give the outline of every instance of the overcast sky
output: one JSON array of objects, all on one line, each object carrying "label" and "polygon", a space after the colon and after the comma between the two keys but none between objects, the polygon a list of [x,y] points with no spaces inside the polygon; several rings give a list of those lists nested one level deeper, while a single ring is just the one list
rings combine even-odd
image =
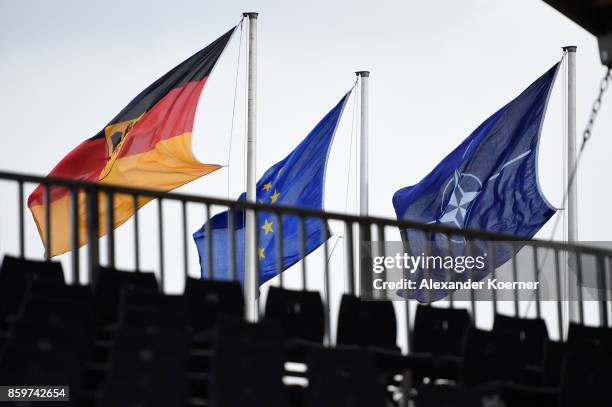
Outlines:
[{"label": "overcast sky", "polygon": [[[599,62],[596,39],[539,0],[389,1],[222,1],[186,0],[158,1],[0,0],[0,100],[2,169],[44,175],[72,148],[97,132],[138,93],[158,77],[238,23],[242,11],[259,11],[258,178],[270,166],[285,157],[353,84],[355,70],[371,69],[370,206],[373,215],[395,217],[391,201],[394,191],[418,181],[492,113],[504,105],[561,58],[563,45],[578,45],[578,134],[582,132],[604,71]],[[610,240],[612,217],[607,215],[612,204],[612,188],[608,178],[612,137],[612,94],[607,96],[579,172],[579,235],[582,240]],[[236,33],[203,92],[194,130],[194,149],[200,161],[225,164],[227,160],[240,32]],[[195,194],[236,197],[244,190],[244,58],[240,66],[235,124],[230,163],[229,191],[227,169],[220,170],[181,189]],[[550,102],[540,149],[540,178],[544,193],[554,205],[562,205],[562,79],[560,75]],[[327,171],[325,208],[344,212],[348,184],[348,212],[355,211],[355,158],[348,174],[352,105],[348,105],[334,144]],[[9,217],[0,225],[0,251],[15,252],[12,188],[2,183],[1,216]],[[41,245],[28,218],[28,253],[41,256]],[[192,230],[202,221],[198,211],[189,219]],[[552,221],[537,236],[549,239]],[[192,272],[197,274],[197,257],[192,249]],[[127,268],[129,248],[120,247]],[[147,259],[154,268],[154,256]],[[561,227],[555,237],[562,239]]]}]

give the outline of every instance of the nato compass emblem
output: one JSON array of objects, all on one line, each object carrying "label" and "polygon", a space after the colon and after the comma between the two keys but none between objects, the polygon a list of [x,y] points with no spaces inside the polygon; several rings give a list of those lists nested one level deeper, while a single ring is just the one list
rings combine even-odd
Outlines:
[{"label": "nato compass emblem", "polygon": [[[467,173],[461,173],[456,170],[453,175],[446,184],[443,191],[440,209],[440,214],[437,219],[427,223],[434,224],[432,223],[444,224],[458,228],[463,230],[472,204],[481,191],[483,186],[481,181],[477,176]],[[465,238],[451,238],[449,240],[459,243],[465,243]]]},{"label": "nato compass emblem", "polygon": [[441,214],[436,223],[446,224],[450,224],[458,228],[463,228],[465,224],[468,212],[472,203],[481,191],[482,187],[482,183],[479,178],[472,174],[466,173],[459,173],[456,169],[453,176],[447,183],[443,191],[441,207]]}]

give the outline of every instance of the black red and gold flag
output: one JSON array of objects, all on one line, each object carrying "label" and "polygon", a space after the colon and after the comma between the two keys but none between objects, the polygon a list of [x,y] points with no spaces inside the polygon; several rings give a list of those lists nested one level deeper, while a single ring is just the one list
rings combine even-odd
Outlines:
[{"label": "black red and gold flag", "polygon": [[[192,128],[199,97],[211,72],[234,32],[234,28],[180,64],[160,78],[137,96],[95,136],[83,142],[66,155],[47,176],[83,181],[168,191],[183,185],[220,168],[219,164],[202,164],[194,158],[191,147]],[[70,203],[68,189],[59,187],[51,188],[50,199],[50,248],[45,240],[45,226],[44,189],[40,184],[29,197],[28,203],[47,251],[53,256],[70,251]],[[127,221],[134,211],[131,196],[117,195],[114,199],[114,228]],[[79,195],[79,245],[86,244],[84,193]],[[100,204],[100,237],[106,233],[104,225],[104,205]],[[148,202],[150,198],[140,197],[137,204],[138,209]]]}]

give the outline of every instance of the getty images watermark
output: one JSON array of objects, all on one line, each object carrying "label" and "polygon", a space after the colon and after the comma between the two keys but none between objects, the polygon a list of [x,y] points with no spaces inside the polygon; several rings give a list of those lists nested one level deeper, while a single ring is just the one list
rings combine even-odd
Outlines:
[{"label": "getty images watermark", "polygon": [[[398,253],[393,256],[376,256],[372,258],[372,270],[375,276],[372,287],[377,290],[397,289],[406,290],[444,290],[477,289],[482,290],[486,284],[488,289],[525,289],[532,290],[538,287],[539,281],[522,281],[508,282],[493,278],[477,281],[469,276],[465,279],[450,278],[442,280],[437,280],[431,276],[426,275],[441,271],[448,273],[454,273],[461,275],[469,271],[477,275],[488,268],[487,258],[488,252],[478,256],[454,256],[426,255],[422,253],[416,256],[405,253]],[[408,273],[413,276],[421,269],[424,278],[414,279],[407,277],[401,278],[397,281],[385,281],[383,274],[389,269],[402,270],[404,275]]]},{"label": "getty images watermark", "polygon": [[[415,299],[426,302],[452,298],[457,301],[530,301],[538,298],[542,300],[598,300],[604,296],[611,298],[610,287],[612,275],[602,278],[596,259],[583,256],[580,260],[580,280],[577,276],[576,258],[569,253],[557,252],[544,248],[535,249],[526,242],[470,242],[469,246],[463,241],[440,241],[422,242],[367,242],[362,245],[362,252],[360,284],[362,297],[374,300],[386,299],[393,300]],[[604,242],[596,242],[600,247]]]}]

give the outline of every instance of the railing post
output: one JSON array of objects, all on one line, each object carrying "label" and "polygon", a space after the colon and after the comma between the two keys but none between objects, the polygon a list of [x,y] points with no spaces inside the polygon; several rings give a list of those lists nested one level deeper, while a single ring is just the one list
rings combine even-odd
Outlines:
[{"label": "railing post", "polygon": [[372,298],[372,280],[371,269],[366,266],[366,243],[372,241],[371,234],[371,224],[363,220],[358,225],[359,230],[358,249],[359,256],[358,259],[359,263],[358,266],[360,286],[358,296],[366,298]]},{"label": "railing post", "polygon": [[[472,325],[477,327],[477,309],[475,296],[474,289],[471,285],[469,292],[470,301],[472,313]],[[465,236],[466,241],[467,253],[468,257],[473,257],[473,245],[471,236]],[[468,269],[469,277],[473,282],[474,276],[474,272],[473,267]]]},{"label": "railing post", "polygon": [[[519,251],[516,246],[516,245],[513,241],[511,244],[511,251],[513,254],[511,261],[512,261],[512,269],[513,281],[516,282],[518,281],[518,271],[517,258]],[[520,309],[519,294],[517,288],[513,288],[514,317],[519,318]]]},{"label": "railing post", "polygon": [[[496,279],[496,248],[493,242],[489,240],[487,244],[488,250],[490,252],[489,261],[489,266],[491,271],[491,275],[492,279]],[[493,316],[494,320],[498,312],[497,293],[494,288],[492,291],[492,300]]]},{"label": "railing post", "polygon": [[206,228],[205,232],[206,240],[206,247],[207,271],[208,273],[207,278],[210,280],[214,280],[214,266],[213,239],[214,239],[211,222],[211,207],[208,203],[206,206]]},{"label": "railing post", "polygon": [[300,250],[301,266],[302,288],[304,291],[307,290],[307,270],[305,249],[306,245],[305,244],[305,224],[303,216],[299,216],[299,231],[300,247],[299,245]]},{"label": "railing post", "polygon": [[87,238],[88,246],[87,250],[88,264],[88,279],[90,285],[95,285],[98,279],[96,279],[99,266],[99,211],[98,194],[97,190],[90,187],[86,189],[86,210]]},{"label": "railing post", "polygon": [[182,200],[181,203],[182,225],[182,240],[183,246],[182,250],[183,258],[183,268],[185,283],[189,277],[189,272],[188,249],[187,245],[188,243],[187,213],[186,201]]},{"label": "railing post", "polygon": [[71,251],[72,257],[71,262],[72,276],[74,285],[80,285],[80,259],[79,255],[80,239],[80,224],[79,211],[78,190],[75,188],[70,188],[70,199],[71,207],[70,211],[71,235]]},{"label": "railing post", "polygon": [[[260,317],[260,312],[259,291],[261,279],[261,259],[259,258],[260,238],[260,234],[258,230],[254,228],[253,232],[254,242],[254,253],[252,253],[255,260],[255,270],[252,283],[255,284],[251,288],[253,291],[253,301],[245,304],[247,307],[247,313],[249,310],[249,306],[254,308],[250,310],[251,314],[250,317],[253,317],[255,322],[259,321]],[[252,215],[256,226],[259,222],[259,212],[256,210],[252,210]]]},{"label": "railing post", "polygon": [[19,222],[19,252],[21,258],[25,258],[25,242],[24,219],[24,196],[23,198],[24,193],[23,182],[19,180],[18,184],[18,188]]},{"label": "railing post", "polygon": [[322,227],[321,238],[323,246],[324,274],[324,285],[325,307],[325,317],[327,336],[327,344],[331,347],[332,339],[331,312],[330,300],[331,302],[331,296],[330,291],[331,287],[330,283],[329,262],[328,233],[326,218],[321,218]]},{"label": "railing post", "polygon": [[159,280],[160,284],[159,288],[161,293],[165,293],[165,266],[164,243],[164,239],[163,216],[163,200],[160,198],[158,198],[158,233],[159,255],[159,273],[160,271]]},{"label": "railing post", "polygon": [[[386,258],[385,235],[385,228],[384,224],[380,223],[377,226],[377,247],[378,249],[376,254],[381,257]],[[377,299],[381,299],[388,300],[387,293],[386,289],[385,291],[376,290],[378,295]],[[385,266],[383,273],[383,281],[388,281],[388,272]]]},{"label": "railing post", "polygon": [[107,238],[107,259],[109,268],[115,268],[115,244],[114,221],[115,220],[114,213],[114,194],[111,192],[106,192],[106,203],[105,226]]},{"label": "railing post", "polygon": [[[532,246],[533,254],[534,276],[536,282],[539,282],[540,274],[539,269],[538,250],[537,246]],[[541,315],[541,300],[540,296],[539,283],[535,291],[536,299],[535,297],[536,306],[536,318],[540,319]]]},{"label": "railing post", "polygon": [[[424,258],[427,259],[430,254],[430,248],[429,233],[424,230],[423,232]],[[423,267],[423,276],[428,283],[432,281],[432,275],[431,271],[426,261]],[[432,302],[432,289],[427,289],[427,306],[430,306]]]},{"label": "railing post", "polygon": [[577,285],[577,290],[578,312],[578,321],[580,325],[584,324],[585,315],[584,314],[583,291],[583,283],[582,262],[582,258],[580,250],[576,248],[573,254],[570,258],[574,258],[576,263]]},{"label": "railing post", "polygon": [[345,230],[346,238],[345,242],[346,246],[346,262],[347,284],[348,294],[355,295],[355,285],[354,262],[354,250],[353,229],[353,225],[351,222],[345,221]]},{"label": "railing post", "polygon": [[228,207],[228,241],[229,271],[230,280],[234,281],[237,280],[236,252],[235,231],[235,218],[236,212],[232,207]]},{"label": "railing post", "polygon": [[132,197],[132,202],[134,221],[133,225],[134,227],[134,254],[135,272],[140,272],[140,250],[139,227],[138,202],[138,196],[134,194]]},{"label": "railing post", "polygon": [[608,322],[607,295],[607,287],[605,275],[606,271],[605,261],[601,255],[597,255],[596,258],[597,264],[596,268],[597,272],[597,279],[598,291],[597,289],[599,309],[600,323],[600,327],[606,327]]},{"label": "railing post", "polygon": [[[451,257],[453,256],[452,249],[452,235],[447,234],[443,235],[445,236],[447,244],[447,251],[446,255]],[[451,290],[448,296],[449,307],[450,309],[454,308],[454,291]],[[446,275],[445,279],[447,282],[452,281],[454,273],[454,269],[452,272],[447,272]]]},{"label": "railing post", "polygon": [[562,298],[563,300],[563,295],[561,279],[560,266],[559,250],[554,248],[554,252],[555,260],[554,258],[555,268],[556,291],[557,293],[557,322],[559,334],[559,341],[563,342],[565,336],[564,331],[563,305]]},{"label": "railing post", "polygon": [[283,221],[282,212],[279,211],[275,213],[275,219],[276,225],[275,232],[276,234],[275,238],[276,264],[277,273],[279,277],[279,284],[280,288],[284,288],[284,277],[283,273],[284,259],[284,253],[283,230]]},{"label": "railing post", "polygon": [[47,261],[51,261],[52,245],[52,235],[51,230],[52,226],[51,215],[51,188],[50,184],[46,184],[44,188],[44,197],[43,195],[44,202],[44,213],[45,235],[45,244],[46,242],[45,258]]}]

